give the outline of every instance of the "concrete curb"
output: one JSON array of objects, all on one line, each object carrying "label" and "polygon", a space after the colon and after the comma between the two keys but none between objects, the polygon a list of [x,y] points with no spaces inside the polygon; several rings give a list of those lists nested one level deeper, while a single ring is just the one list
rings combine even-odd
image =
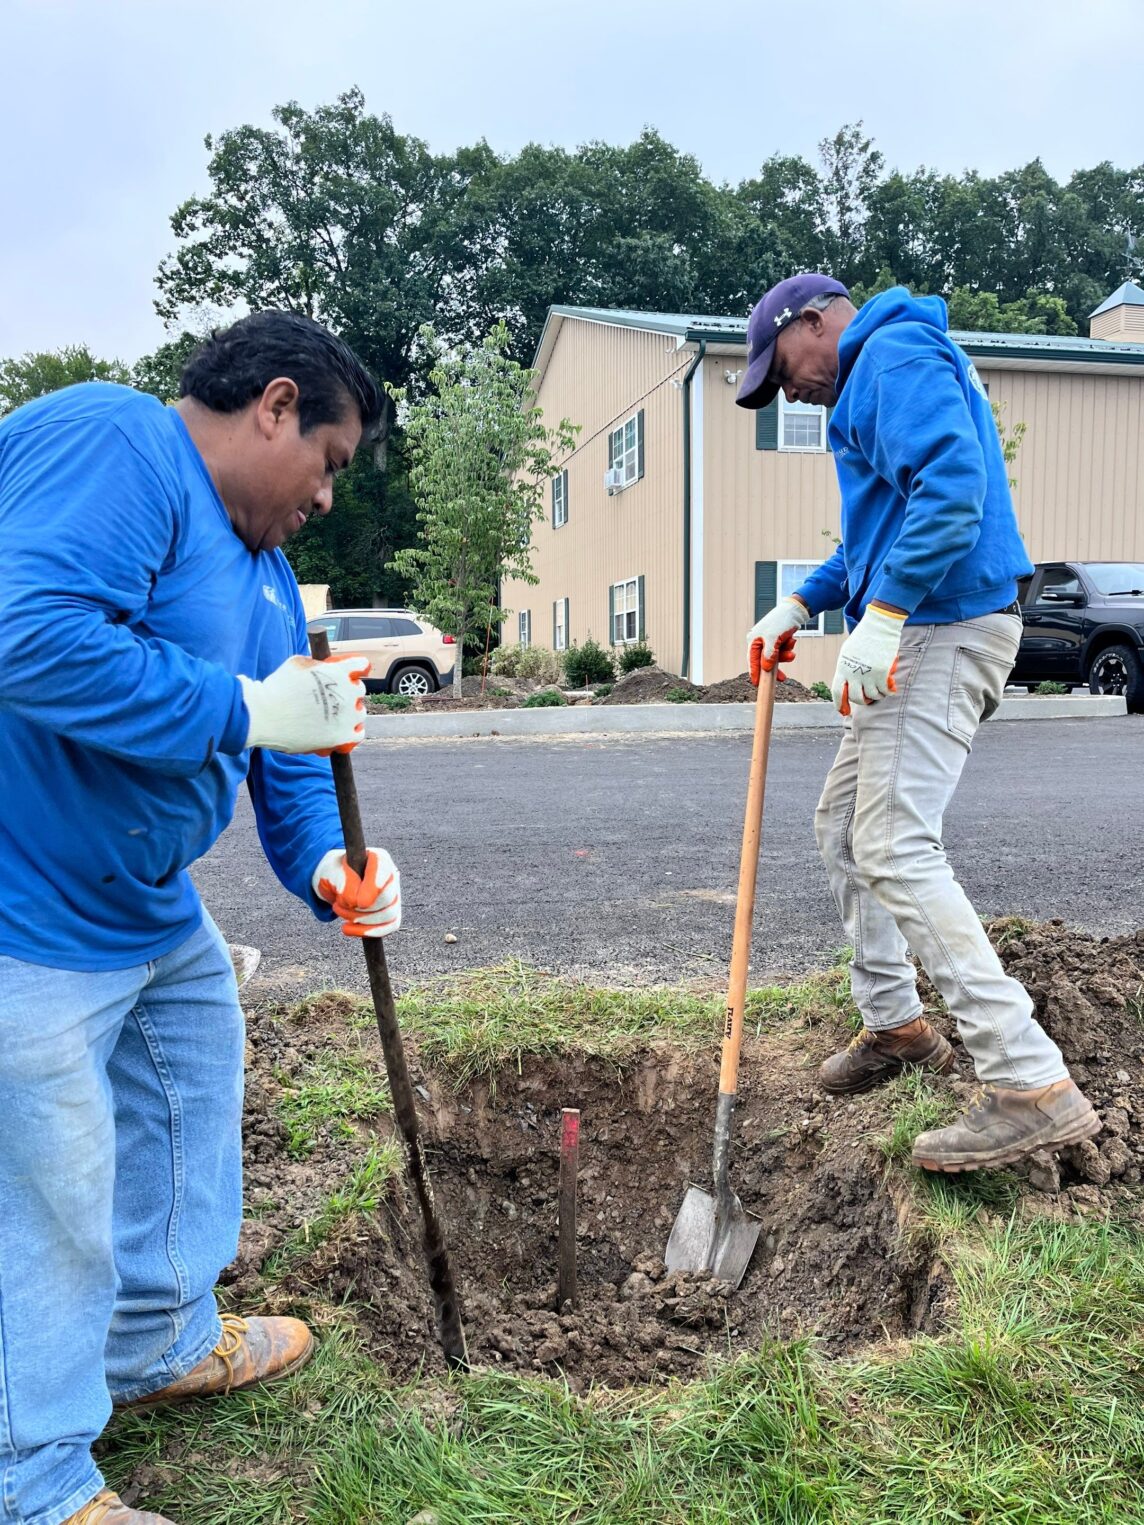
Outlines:
[{"label": "concrete curb", "polygon": [[[647,734],[743,733],[753,729],[754,707],[750,704],[702,704],[686,703],[460,711],[429,714],[368,715],[365,723],[366,739],[446,738]],[[1089,695],[1049,697],[1022,695],[1005,698],[993,719],[999,721],[1111,718],[1127,714],[1123,697]],[[842,719],[828,702],[776,704],[774,722],[775,730],[836,729]]]}]

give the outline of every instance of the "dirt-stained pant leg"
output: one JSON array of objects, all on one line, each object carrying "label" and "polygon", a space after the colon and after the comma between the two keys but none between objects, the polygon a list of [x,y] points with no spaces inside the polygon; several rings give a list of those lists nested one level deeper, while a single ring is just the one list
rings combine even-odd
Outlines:
[{"label": "dirt-stained pant leg", "polygon": [[894,920],[875,895],[855,864],[852,837],[858,790],[859,753],[851,722],[847,719],[841,746],[829,773],[816,811],[815,828],[819,849],[853,956],[850,967],[852,994],[867,1030],[890,1030],[910,1022],[923,1011],[907,944]]},{"label": "dirt-stained pant leg", "polygon": [[[1044,1086],[1068,1075],[1059,1049],[1035,1020],[1029,993],[1005,973],[979,919],[949,865],[942,841],[943,816],[962,773],[977,726],[997,708],[1016,655],[1022,627],[1017,616],[997,614],[949,625],[906,625],[896,677],[898,692],[875,705],[856,708],[850,734],[858,764],[848,849],[860,884],[852,917],[861,927],[863,968],[877,981],[883,966],[891,970],[904,943],[916,953],[956,1020],[961,1037],[982,1081],[1020,1090]],[[896,941],[869,909],[870,896],[889,914],[898,934]],[[904,1022],[917,1012],[900,999],[900,974],[895,985]],[[868,1008],[886,1004],[880,986],[865,1000]],[[833,885],[841,879],[837,862],[829,867]]]}]

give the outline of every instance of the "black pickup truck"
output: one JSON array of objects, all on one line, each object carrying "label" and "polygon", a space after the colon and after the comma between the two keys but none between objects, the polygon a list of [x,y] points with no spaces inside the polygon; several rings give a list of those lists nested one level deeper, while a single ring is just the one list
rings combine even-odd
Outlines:
[{"label": "black pickup truck", "polygon": [[1020,582],[1019,597],[1024,628],[1017,660],[1010,682],[1034,688],[1042,681],[1055,681],[1071,687],[1086,685],[1096,694],[1124,694],[1130,711],[1144,712],[1144,562],[1050,562],[1038,564],[1032,576]]}]

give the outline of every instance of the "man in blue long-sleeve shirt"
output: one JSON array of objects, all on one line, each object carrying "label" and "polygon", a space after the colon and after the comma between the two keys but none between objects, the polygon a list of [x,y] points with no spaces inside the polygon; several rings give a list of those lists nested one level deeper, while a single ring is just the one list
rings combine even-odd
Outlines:
[{"label": "man in blue long-sleeve shirt", "polygon": [[116,1405],[169,1402],[283,1376],[307,1360],[313,1340],[298,1320],[220,1318],[211,1289],[236,1250],[241,1214],[242,1017],[228,952],[187,873],[230,821],[239,785],[248,784],[265,853],[283,885],[352,935],[382,936],[400,925],[399,877],[387,853],[374,850],[361,880],[346,865],[327,754],[361,739],[365,664],[357,658],[310,661],[298,588],[280,547],[313,514],[330,512],[333,482],[380,413],[380,390],[354,355],[316,322],[268,312],[245,319],[207,343],[186,367],[176,407],[112,384],[78,385],[23,407],[0,422],[0,868],[0,1461],[5,1517],[31,1525],[126,1525],[160,1518],[129,1509],[104,1489],[89,1448]]},{"label": "man in blue long-sleeve shirt", "polygon": [[855,310],[844,285],[811,273],[780,282],[755,306],[749,324],[749,365],[736,401],[747,409],[767,406],[781,390],[789,401],[832,407],[829,434],[841,492],[842,542],[834,555],[748,632],[753,668],[793,659],[796,632],[823,611],[844,607],[849,634],[841,648],[832,691],[846,731],[815,817],[819,847],[853,952],[852,990],[865,1026],[852,1045],[821,1066],[820,1081],[831,1094],[854,1094],[912,1065],[945,1074],[955,1063],[951,1046],[925,1021],[908,950],[912,947],[952,1012],[985,1091],[960,1120],[915,1140],[913,1162],[929,1170],[958,1171],[1011,1163],[1032,1152],[1078,1142],[1099,1132],[1100,1119],[1069,1076],[1058,1047],[1036,1022],[1028,992],[1006,975],[945,856],[940,829],[978,726],[998,706],[1021,641],[1016,579],[1033,571],[1018,532],[1000,443],[984,388],[966,355],[949,339],[944,302],[894,288]]}]

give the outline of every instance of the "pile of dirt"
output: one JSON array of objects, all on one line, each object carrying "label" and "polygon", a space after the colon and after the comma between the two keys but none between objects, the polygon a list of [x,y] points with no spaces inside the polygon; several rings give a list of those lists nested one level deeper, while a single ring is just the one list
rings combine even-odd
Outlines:
[{"label": "pile of dirt", "polygon": [[[708,1363],[756,1346],[768,1335],[814,1334],[834,1354],[940,1327],[950,1289],[944,1266],[911,1227],[912,1197],[908,1179],[887,1169],[878,1141],[890,1133],[896,1101],[885,1089],[847,1100],[826,1098],[815,1088],[813,1067],[851,1035],[842,1021],[811,1027],[792,1025],[748,1039],[744,1051],[732,1179],[743,1201],[763,1222],[759,1246],[739,1292],[709,1279],[666,1274],[659,1257],[689,1182],[708,1184],[718,1049],[697,1057],[657,1044],[627,1062],[526,1055],[497,1074],[463,1086],[412,1059],[436,1190],[447,1218],[473,1363],[565,1377],[576,1387],[654,1382],[702,1374]],[[318,1057],[341,1052],[382,1064],[375,1035],[351,1020],[352,1001],[331,996],[292,1013],[265,1012],[251,1017],[246,1132],[248,1211],[238,1260],[223,1278],[240,1307],[300,1308],[318,1321],[332,1304],[349,1306],[376,1357],[397,1376],[442,1367],[421,1258],[418,1215],[400,1180],[379,1207],[321,1228],[327,1202],[345,1184],[372,1141],[390,1136],[390,1121],[330,1125],[304,1159],[293,1156],[279,1108],[285,1093]],[[1103,941],[1053,925],[1031,928],[1009,920],[991,929],[1002,958],[1030,986],[1040,1014],[1104,1117],[1105,1130],[1094,1143],[1035,1161],[1020,1184],[1022,1211],[1047,1214],[1110,1213],[1144,1224],[1144,1018],[1144,934]],[[560,1312],[555,1307],[556,1194],[561,1108],[578,1105],[582,1114],[578,1307]],[[955,1091],[968,1098],[972,1070],[960,1048]]]},{"label": "pile of dirt", "polygon": [[[739,675],[708,686],[702,690],[702,703],[754,703],[757,691],[746,671]],[[796,680],[788,676],[785,681],[775,684],[775,702],[814,702],[817,698],[811,691]]]},{"label": "pile of dirt", "polygon": [[599,701],[606,705],[625,704],[664,703],[669,692],[684,693],[697,699],[702,698],[702,690],[684,678],[665,671],[656,664],[636,669],[619,677],[611,693]]}]

